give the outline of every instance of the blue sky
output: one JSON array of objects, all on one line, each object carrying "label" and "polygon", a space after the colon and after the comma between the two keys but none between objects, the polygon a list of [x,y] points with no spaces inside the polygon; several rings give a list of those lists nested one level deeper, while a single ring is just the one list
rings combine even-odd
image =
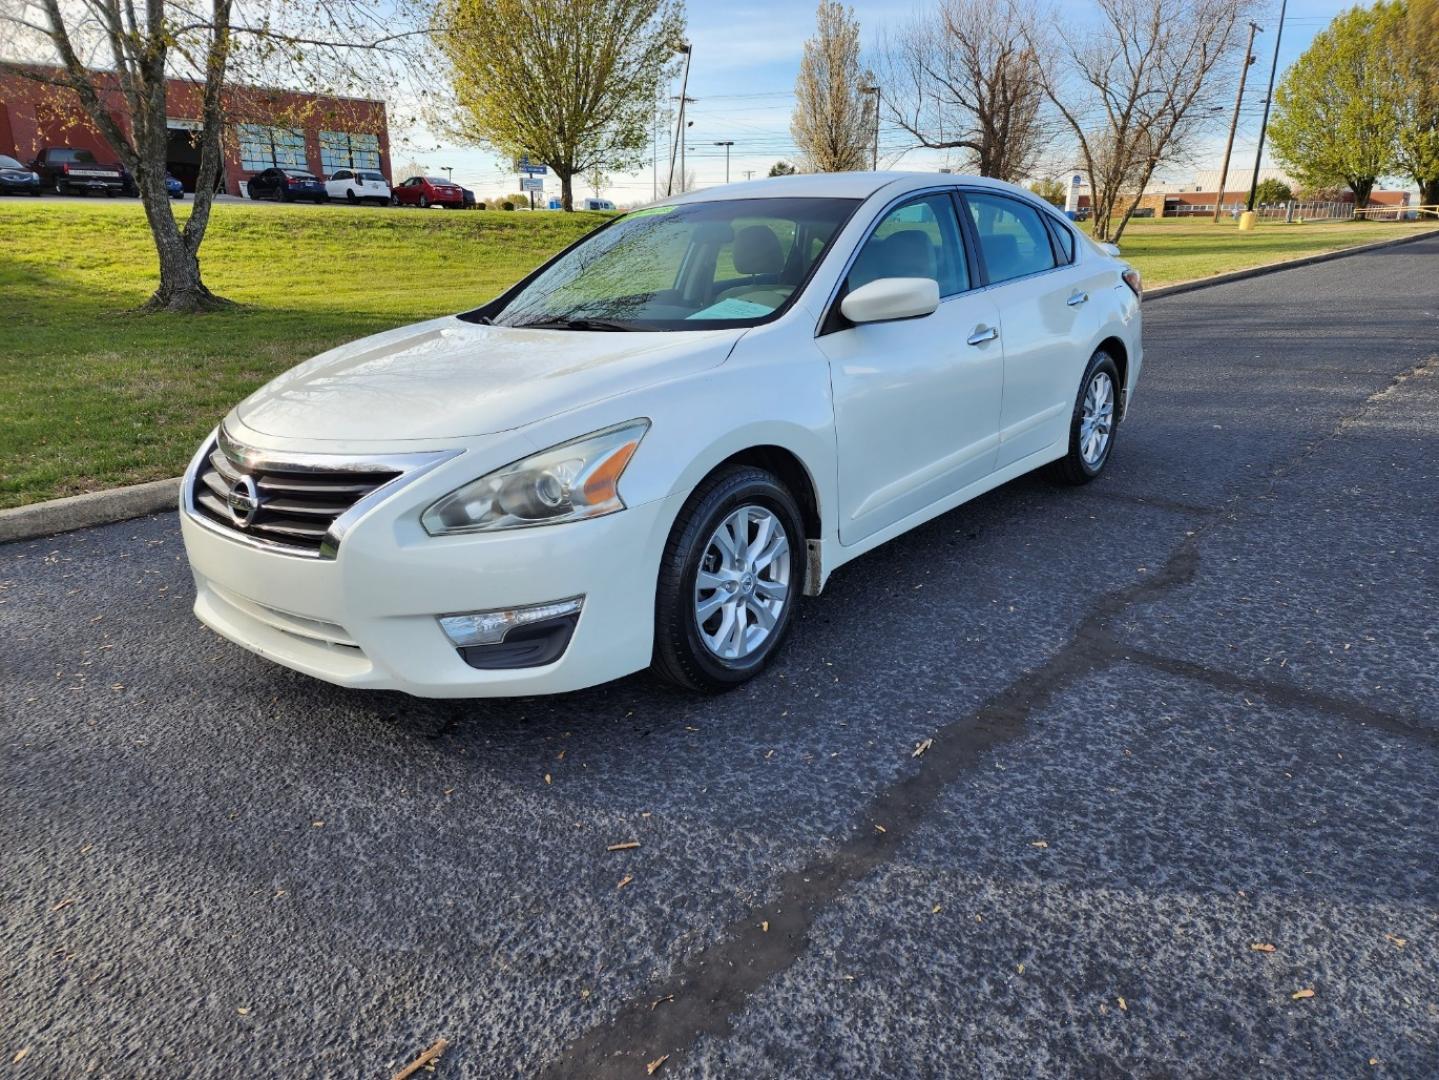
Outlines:
[{"label": "blue sky", "polygon": [[[788,128],[795,80],[804,41],[813,33],[815,7],[809,0],[741,1],[735,4],[692,0],[688,8],[689,35],[694,47],[688,94],[698,100],[691,106],[687,161],[700,187],[725,182],[725,156],[715,141],[732,139],[730,178],[743,179],[747,169],[762,177],[776,160],[794,154]],[[517,181],[497,159],[481,150],[450,145],[434,150],[396,146],[393,155],[396,169],[413,159],[433,170],[450,165],[456,178],[485,196],[517,190]],[[1278,17],[1278,2],[1256,20],[1264,27],[1254,46],[1259,59],[1251,70],[1235,150],[1236,168],[1246,168],[1252,160]],[[1280,75],[1333,16],[1350,6],[1330,0],[1290,0],[1279,59]],[[882,29],[899,27],[927,8],[922,4],[863,2],[854,4],[866,50],[874,46]],[[653,188],[652,168],[640,173],[613,177],[604,194],[620,203],[649,201]],[[895,167],[932,170],[946,163],[937,152],[915,151],[902,156]],[[1093,5],[1082,0],[1067,0],[1059,8],[1062,17],[1082,24],[1093,16]],[[900,150],[905,142],[900,132],[881,132],[881,152]],[[1217,167],[1222,141],[1200,154],[1199,167]],[[661,160],[659,170],[661,191],[668,162]],[[661,132],[662,156],[667,153],[668,137]],[[558,184],[551,178],[547,185],[557,193]]]}]

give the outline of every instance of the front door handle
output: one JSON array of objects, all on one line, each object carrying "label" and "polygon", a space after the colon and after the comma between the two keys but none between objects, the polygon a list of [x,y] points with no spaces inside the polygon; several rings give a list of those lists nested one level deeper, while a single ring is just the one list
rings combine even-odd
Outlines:
[{"label": "front door handle", "polygon": [[1068,306],[1075,307],[1084,304],[1089,298],[1087,292],[1080,292],[1075,293],[1068,298],[1066,302]]},{"label": "front door handle", "polygon": [[972,346],[977,346],[991,340],[998,338],[999,334],[999,330],[994,327],[986,327],[981,324],[968,338],[966,343]]}]

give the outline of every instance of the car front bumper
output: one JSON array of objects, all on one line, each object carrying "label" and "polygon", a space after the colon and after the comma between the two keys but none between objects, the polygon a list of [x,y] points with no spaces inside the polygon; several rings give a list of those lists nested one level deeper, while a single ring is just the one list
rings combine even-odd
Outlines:
[{"label": "car front bumper", "polygon": [[[680,497],[661,499],[600,518],[561,525],[438,538],[423,533],[416,521],[426,502],[412,503],[403,487],[348,530],[334,559],[303,558],[254,548],[207,527],[181,507],[182,534],[197,589],[194,614],[220,635],[284,666],[347,687],[397,690],[421,697],[495,697],[563,692],[598,684],[644,668],[651,661],[655,583],[662,552]],[[490,670],[473,668],[440,628],[438,616],[542,604],[579,595],[585,600],[569,644],[560,658],[543,666]]]}]

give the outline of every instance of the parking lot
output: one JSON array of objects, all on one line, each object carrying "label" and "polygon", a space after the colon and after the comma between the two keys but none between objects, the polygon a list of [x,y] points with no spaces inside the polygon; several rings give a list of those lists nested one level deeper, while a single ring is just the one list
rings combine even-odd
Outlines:
[{"label": "parking lot", "polygon": [[1439,1059],[1439,630],[1439,299],[1436,238],[1146,303],[1146,370],[1108,473],[1083,490],[1022,478],[846,566],[802,609],[794,637],[768,675],[723,698],[690,698],[641,677],[558,699],[448,703],[343,691],[273,666],[209,634],[188,614],[192,587],[171,515],[0,547],[0,1033],[0,1064],[32,1077],[388,1077],[443,1035],[438,1077],[645,1077],[726,1077],[1134,1075],[1433,1076]]}]

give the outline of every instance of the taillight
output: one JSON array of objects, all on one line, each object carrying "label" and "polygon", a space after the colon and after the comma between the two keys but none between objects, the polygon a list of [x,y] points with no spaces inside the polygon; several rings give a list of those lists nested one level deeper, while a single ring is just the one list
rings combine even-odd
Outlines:
[{"label": "taillight", "polygon": [[292,186],[298,186],[300,182],[297,178],[291,177],[287,177],[287,185]]},{"label": "taillight", "polygon": [[71,168],[70,164],[66,163],[60,166],[62,173],[67,174],[69,173]]},{"label": "taillight", "polygon": [[1124,281],[1132,291],[1138,299],[1142,299],[1142,282],[1140,272],[1131,268],[1124,271],[1122,275]]}]

